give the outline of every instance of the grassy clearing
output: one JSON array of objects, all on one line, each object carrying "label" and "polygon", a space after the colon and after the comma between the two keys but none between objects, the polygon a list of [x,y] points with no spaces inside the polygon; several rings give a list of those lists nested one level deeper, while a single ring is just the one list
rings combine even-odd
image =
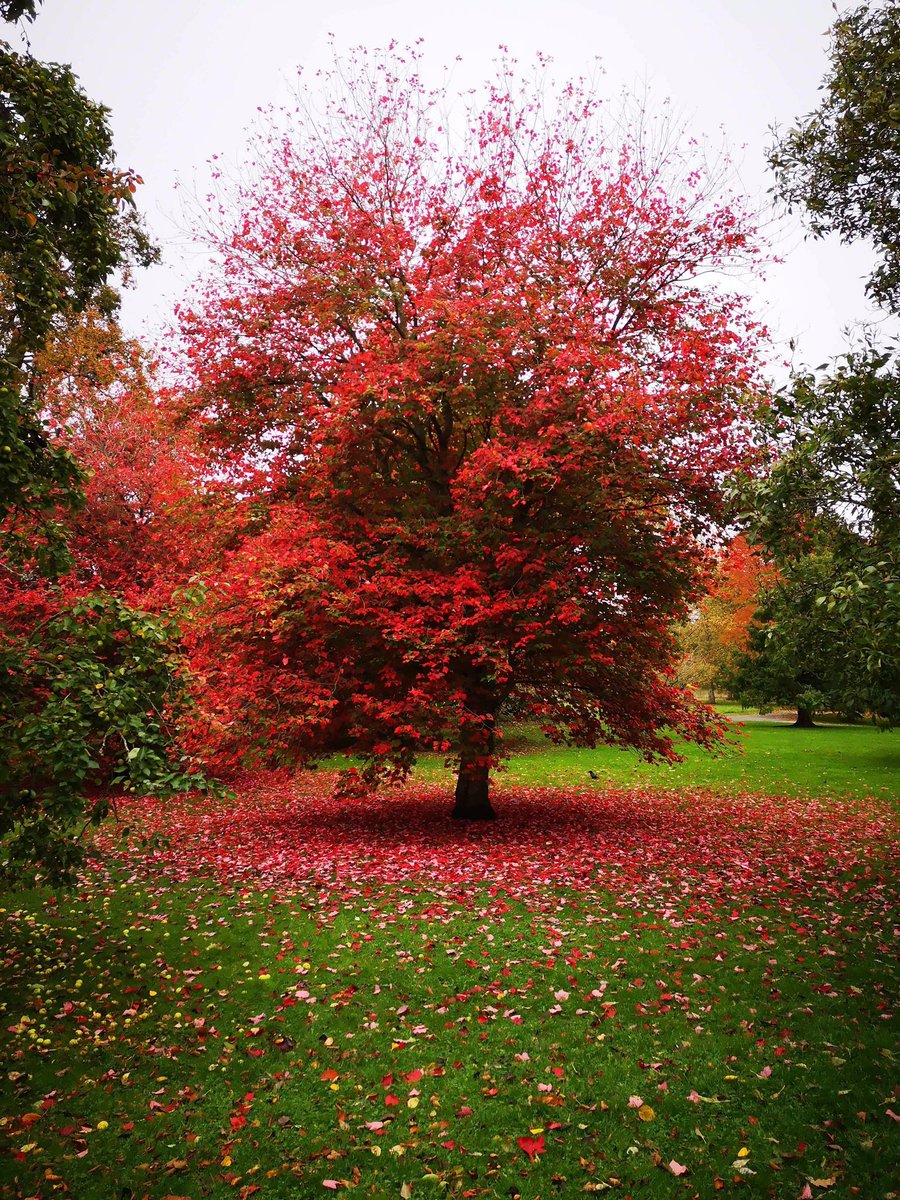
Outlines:
[{"label": "grassy clearing", "polygon": [[[508,784],[605,787],[611,785],[706,788],[722,791],[738,788],[762,793],[827,797],[861,797],[872,793],[893,800],[900,798],[900,733],[880,731],[871,726],[827,724],[811,730],[797,729],[782,723],[757,721],[734,727],[730,732],[731,744],[715,756],[689,744],[681,748],[685,761],[671,765],[648,765],[632,752],[609,747],[584,750],[552,746],[534,726],[515,726],[506,734],[514,753],[504,773]],[[440,779],[446,774],[436,756],[424,760],[418,769],[424,779]],[[600,778],[592,781],[590,770]]]},{"label": "grassy clearing", "polygon": [[[485,831],[447,830],[445,797],[435,787],[351,816],[321,799],[328,781],[307,778],[295,803],[291,783],[221,811],[145,806],[143,824],[175,835],[163,853],[120,852],[88,875],[76,896],[31,892],[0,899],[3,959],[0,1196],[109,1200],[220,1197],[495,1197],[537,1200],[606,1192],[615,1197],[834,1197],[889,1197],[897,1165],[895,1036],[890,1018],[896,983],[884,801],[743,803],[689,790],[662,796],[656,786],[687,766],[647,778],[646,792],[590,793],[587,766],[636,780],[620,754],[539,749],[516,758],[497,806],[507,817]],[[885,788],[891,739],[862,729],[798,731],[753,725],[742,770],[771,781],[802,753],[792,739],[814,739],[840,763],[857,754],[850,796]],[[726,792],[742,781],[734,762],[712,781]],[[826,794],[818,775],[807,788]]]}]

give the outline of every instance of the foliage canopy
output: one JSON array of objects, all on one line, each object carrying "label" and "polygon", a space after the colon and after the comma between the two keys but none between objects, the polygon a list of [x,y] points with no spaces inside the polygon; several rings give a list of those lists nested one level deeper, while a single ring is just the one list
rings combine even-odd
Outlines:
[{"label": "foliage canopy", "polygon": [[586,745],[605,739],[667,756],[672,732],[707,741],[715,732],[671,677],[674,652],[670,626],[694,596],[706,557],[701,536],[722,513],[723,477],[750,453],[748,396],[755,384],[754,332],[737,298],[700,281],[700,275],[755,261],[753,225],[739,209],[708,194],[709,181],[673,153],[655,161],[640,140],[606,136],[595,96],[574,84],[553,96],[506,68],[467,113],[464,134],[446,135],[444,94],[424,90],[414,60],[393,52],[335,63],[330,106],[269,127],[261,136],[247,184],[223,201],[215,243],[222,269],[181,319],[190,365],[190,404],[221,471],[237,478],[259,507],[260,529],[227,564],[206,636],[195,648],[211,735],[220,737],[224,755],[308,759],[339,743],[363,756],[365,784],[404,773],[420,749],[438,748],[460,765],[457,815],[486,810],[487,771],[498,755],[496,716],[511,701],[538,717],[553,736]]},{"label": "foliage canopy", "polygon": [[829,376],[799,375],[773,405],[773,417],[782,452],[768,474],[749,487],[752,530],[779,564],[779,579],[764,601],[760,627],[734,684],[750,702],[801,703],[803,707],[872,714],[881,724],[900,721],[900,372],[895,355],[868,347],[846,355]]},{"label": "foliage canopy", "polygon": [[768,157],[776,178],[776,191],[789,205],[802,204],[814,235],[836,232],[847,242],[870,237],[882,259],[868,287],[875,300],[896,310],[900,301],[900,245],[897,238],[898,214],[897,182],[900,177],[900,3],[896,0],[875,4],[863,3],[839,16],[832,28],[829,71],[823,82],[821,103],[773,146]]}]

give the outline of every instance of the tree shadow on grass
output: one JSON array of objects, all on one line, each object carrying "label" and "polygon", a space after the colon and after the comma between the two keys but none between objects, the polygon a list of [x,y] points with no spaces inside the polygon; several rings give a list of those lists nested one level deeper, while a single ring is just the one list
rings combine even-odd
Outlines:
[{"label": "tree shadow on grass", "polygon": [[684,789],[665,792],[617,787],[587,790],[510,785],[498,789],[495,800],[500,819],[493,823],[460,824],[449,819],[451,796],[447,788],[414,784],[343,803],[329,794],[329,779],[320,775],[280,779],[275,787],[261,779],[229,804],[185,810],[182,820],[169,806],[149,817],[179,832],[167,851],[130,860],[140,871],[164,871],[177,880],[213,874],[224,884],[347,891],[397,885],[469,895],[489,887],[533,895],[536,889],[606,889],[625,895],[690,904],[701,893],[711,905],[735,896],[784,895],[828,886],[888,838],[885,814],[877,810],[778,797],[724,796]]}]

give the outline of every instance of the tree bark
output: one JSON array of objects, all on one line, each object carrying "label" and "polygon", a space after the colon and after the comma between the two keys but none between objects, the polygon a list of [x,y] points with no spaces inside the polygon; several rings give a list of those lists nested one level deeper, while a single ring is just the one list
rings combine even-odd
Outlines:
[{"label": "tree bark", "polygon": [[713,706],[716,702],[716,695],[715,688],[712,684],[708,688],[708,696],[707,703]]},{"label": "tree bark", "polygon": [[798,707],[797,712],[797,717],[793,727],[808,729],[816,727],[813,720],[813,713],[811,709]]},{"label": "tree bark", "polygon": [[463,755],[457,779],[455,794],[455,804],[451,814],[452,818],[458,820],[496,820],[496,813],[491,805],[489,795],[489,768],[486,762],[479,762],[477,758],[468,757]]}]

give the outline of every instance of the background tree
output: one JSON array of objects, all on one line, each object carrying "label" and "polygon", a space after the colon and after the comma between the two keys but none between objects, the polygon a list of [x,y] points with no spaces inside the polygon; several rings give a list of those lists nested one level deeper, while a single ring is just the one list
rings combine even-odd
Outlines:
[{"label": "background tree", "polygon": [[217,552],[217,519],[222,507],[214,488],[204,484],[190,439],[168,424],[147,355],[102,314],[89,310],[55,334],[32,366],[33,391],[42,411],[50,447],[67,446],[84,469],[84,504],[58,514],[71,562],[67,571],[48,578],[41,556],[42,519],[17,515],[23,546],[15,555],[0,555],[0,867],[11,873],[70,879],[84,849],[78,834],[107,815],[118,790],[164,793],[208,785],[196,759],[182,749],[178,730],[189,701],[181,644],[181,624],[193,606],[191,576]]},{"label": "background tree", "polygon": [[810,690],[801,707],[870,714],[887,725],[900,719],[900,410],[900,367],[893,355],[870,348],[848,354],[829,376],[797,375],[791,388],[773,402],[772,417],[781,452],[769,475],[749,487],[752,529],[778,562],[780,579],[763,606],[760,629],[733,683],[742,696],[753,703],[790,702]]},{"label": "background tree", "polygon": [[162,612],[192,577],[218,562],[240,516],[226,486],[207,476],[205,460],[190,428],[177,420],[169,391],[160,384],[155,362],[137,340],[125,338],[116,321],[92,307],[57,331],[34,361],[33,391],[54,446],[65,446],[85,473],[83,505],[61,517],[73,565],[71,576],[78,592],[107,590],[139,607]]},{"label": "background tree", "polygon": [[758,553],[741,535],[731,541],[717,561],[708,594],[703,597],[687,621],[678,626],[677,638],[681,657],[677,676],[684,684],[707,690],[708,703],[715,703],[717,689],[725,686],[731,675],[736,655],[747,648],[751,623],[758,605],[758,597],[765,583],[770,581],[771,572]]},{"label": "background tree", "polygon": [[[782,450],[769,478],[756,481],[746,492],[751,528],[778,562],[779,582],[760,613],[761,625],[734,682],[743,695],[771,702],[812,690],[800,707],[828,707],[853,714],[870,713],[879,723],[892,724],[900,715],[900,583],[900,375],[894,350],[880,351],[869,341],[837,360],[830,375],[799,372],[773,408],[773,440]],[[900,189],[900,3],[889,0],[883,4],[858,6],[835,21],[822,103],[769,152],[778,194],[789,204],[802,203],[814,235],[837,231],[846,241],[869,237],[881,259],[868,288],[873,297],[896,313],[900,304],[900,260],[896,235]]]},{"label": "background tree", "polygon": [[821,104],[781,138],[769,152],[769,160],[776,176],[776,191],[789,206],[800,204],[816,237],[835,231],[846,241],[870,238],[882,259],[868,286],[873,298],[896,309],[900,300],[900,244],[896,235],[900,217],[900,52],[900,2],[885,0],[877,5],[863,3],[840,16],[831,28],[830,69],[823,80]]},{"label": "background tree", "polygon": [[[0,41],[0,204],[3,226],[0,261],[0,517],[19,512],[43,515],[50,535],[56,506],[78,503],[80,475],[66,449],[50,445],[31,391],[31,362],[55,327],[94,301],[111,309],[117,297],[106,285],[113,271],[153,260],[154,254],[136,216],[132,196],[140,179],[133,172],[119,170],[115,164],[107,109],[85,97],[69,67],[41,63]],[[48,548],[60,549],[59,537],[48,539]],[[16,533],[12,522],[7,535]]]},{"label": "background tree", "polygon": [[588,746],[604,740],[671,757],[673,734],[709,743],[715,727],[674,681],[672,625],[696,596],[705,558],[699,535],[722,514],[722,479],[748,455],[754,337],[737,299],[698,282],[699,274],[755,259],[752,225],[732,204],[713,202],[690,164],[682,192],[664,182],[683,162],[650,163],[640,143],[610,144],[599,127],[597,99],[572,85],[555,102],[537,87],[503,74],[467,115],[469,132],[448,146],[439,113],[448,97],[423,91],[413,61],[369,55],[335,66],[331,107],[262,137],[249,185],[223,203],[219,274],[181,320],[192,378],[188,400],[220,472],[231,474],[265,511],[264,527],[231,558],[193,656],[208,720],[197,736],[215,737],[233,758],[312,759],[330,744],[335,731],[364,760],[363,783],[402,776],[421,749],[438,749],[458,765],[455,816],[491,817],[487,777],[500,752],[499,706],[517,698],[553,737]]},{"label": "background tree", "polygon": [[[776,407],[777,437],[785,450],[769,481],[749,489],[753,524],[780,564],[783,599],[794,586],[799,596],[807,596],[809,580],[818,576],[822,587],[815,599],[820,623],[827,617],[832,656],[830,703],[843,711],[871,713],[879,722],[892,723],[900,710],[900,650],[896,629],[898,566],[900,562],[898,376],[893,351],[881,352],[870,343],[837,361],[831,377],[799,373]],[[789,204],[802,203],[815,235],[837,230],[846,241],[868,236],[882,259],[868,287],[874,298],[896,311],[900,295],[900,266],[895,235],[900,177],[900,125],[895,98],[900,77],[900,6],[894,0],[876,7],[862,5],[838,18],[832,30],[831,69],[823,84],[824,98],[818,109],[785,136],[769,155],[776,174],[776,190]],[[782,619],[757,647],[760,655],[774,651],[798,623]],[[825,555],[819,566],[805,561],[812,555]]]},{"label": "background tree", "polygon": [[[116,167],[107,110],[85,97],[69,67],[41,63],[1,42],[0,47],[0,424],[0,836],[6,868],[69,878],[81,851],[73,836],[81,819],[99,820],[108,808],[102,790],[138,786],[167,791],[200,780],[173,740],[174,718],[185,692],[173,620],[128,606],[123,595],[151,594],[150,580],[163,555],[150,553],[161,528],[168,527],[164,511],[175,478],[171,439],[164,454],[156,405],[134,369],[126,376],[121,336],[118,359],[107,349],[92,355],[98,378],[90,378],[85,341],[93,322],[77,320],[90,306],[96,309],[93,328],[109,318],[119,302],[109,278],[156,257],[133,208],[138,175]],[[4,19],[34,19],[37,3],[5,3],[0,10]],[[140,474],[153,483],[154,512],[141,511]],[[172,598],[174,563],[154,581]],[[73,516],[85,499],[82,487],[89,477],[89,511]],[[102,583],[115,585],[119,595],[94,590]],[[78,370],[61,372],[63,361],[77,362]],[[138,445],[149,458],[138,468]],[[124,454],[130,437],[133,461]]]},{"label": "background tree", "polygon": [[831,581],[831,558],[826,552],[799,559],[788,574],[779,577],[764,590],[748,630],[747,645],[731,657],[723,672],[723,684],[745,704],[767,712],[778,705],[797,709],[796,727],[813,728],[815,712],[847,711],[841,689],[844,667],[845,647],[840,624],[823,611],[818,602]]}]

